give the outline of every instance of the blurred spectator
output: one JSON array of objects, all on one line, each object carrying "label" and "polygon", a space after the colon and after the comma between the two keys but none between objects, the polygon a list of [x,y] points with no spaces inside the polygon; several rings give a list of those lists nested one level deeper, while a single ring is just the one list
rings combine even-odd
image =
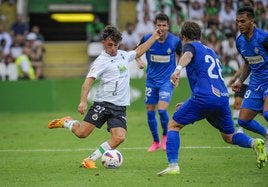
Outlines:
[{"label": "blurred spectator", "polygon": [[43,45],[40,41],[37,40],[37,36],[36,34],[31,32],[26,36],[26,40],[25,47],[30,49],[30,52],[26,54],[28,55],[33,66],[35,71],[35,77],[36,79],[40,79],[44,78],[43,73],[43,56],[45,51]]},{"label": "blurred spectator", "polygon": [[224,36],[222,32],[218,29],[218,25],[216,24],[211,24],[209,28],[205,29],[204,34],[206,39],[208,40],[209,37],[211,33],[215,33],[216,35],[217,40],[222,41],[224,38]]},{"label": "blurred spectator", "polygon": [[233,75],[234,72],[239,69],[239,63],[237,58],[239,54],[236,47],[234,36],[231,34],[227,34],[226,37],[227,38],[223,40],[221,46],[222,44],[222,60],[224,63],[234,71],[230,72],[230,75]]},{"label": "blurred spectator", "polygon": [[25,42],[25,37],[22,35],[19,34],[17,35],[13,38],[13,43],[10,48],[10,54],[12,57],[12,58],[16,59],[18,56],[22,54],[23,49]]},{"label": "blurred spectator", "polygon": [[150,19],[153,20],[155,16],[156,8],[156,1],[154,0],[138,0],[137,4],[136,4],[137,20],[139,21],[143,20],[145,14],[148,14]]},{"label": "blurred spectator", "polygon": [[29,58],[29,57],[31,53],[31,49],[28,47],[24,47],[23,52],[16,60],[15,63],[16,64],[19,77],[19,79],[26,79],[35,80],[35,72],[31,62]]},{"label": "blurred spectator", "polygon": [[217,54],[220,58],[222,55],[221,41],[218,40],[217,37],[216,33],[213,32],[209,34],[208,37],[207,42],[206,42],[208,47],[212,48]]},{"label": "blurred spectator", "polygon": [[36,34],[36,40],[42,43],[44,43],[45,40],[43,35],[42,35],[40,31],[40,27],[36,25],[34,25],[31,30],[31,32]]},{"label": "blurred spectator", "polygon": [[87,38],[88,42],[96,42],[101,41],[101,35],[104,28],[104,24],[101,21],[97,15],[96,14],[94,21],[90,23],[87,23],[86,26],[86,30]]},{"label": "blurred spectator", "polygon": [[165,14],[169,17],[171,17],[171,13],[174,6],[173,1],[174,0],[156,0],[156,14],[163,13]]},{"label": "blurred spectator", "polygon": [[139,21],[138,22],[136,25],[136,31],[139,36],[140,40],[144,35],[148,34],[153,33],[154,29],[155,29],[153,21],[151,20],[150,19],[148,14],[145,14],[143,20]]},{"label": "blurred spectator", "polygon": [[205,16],[204,9],[198,0],[193,0],[195,1],[190,2],[189,9],[189,15],[188,15],[190,20],[194,21],[199,24],[200,27],[203,28],[205,28],[203,27],[207,25],[204,25],[204,20]]},{"label": "blurred spectator", "polygon": [[205,6],[205,20],[207,24],[208,29],[211,26],[209,25],[217,24],[219,23],[219,19],[220,5],[219,1],[213,0],[207,0],[207,2]]},{"label": "blurred spectator", "polygon": [[120,45],[120,49],[127,51],[132,50],[137,46],[140,40],[140,38],[138,34],[137,34],[135,30],[135,25],[133,23],[127,22],[129,23],[126,23],[125,29],[122,33],[122,41]]},{"label": "blurred spectator", "polygon": [[18,78],[18,74],[16,64],[15,65],[14,60],[11,55],[6,55],[8,56],[4,56],[6,57],[0,60],[0,79],[3,81],[7,80],[12,81],[16,81]]},{"label": "blurred spectator", "polygon": [[228,3],[227,2],[224,6],[224,8],[220,11],[219,16],[219,27],[222,32],[226,34],[227,33],[234,33],[235,30],[236,32],[236,13],[232,6],[232,4]]},{"label": "blurred spectator", "polygon": [[3,23],[0,22],[0,51],[2,51],[2,56],[5,56],[9,54],[10,52],[10,48],[12,44],[12,39],[9,33],[7,32],[5,32]]},{"label": "blurred spectator", "polygon": [[24,36],[28,33],[28,25],[24,22],[23,21],[22,17],[21,15],[17,15],[16,19],[14,23],[13,22],[11,26],[11,30],[10,33],[12,37],[13,35],[13,37],[19,34],[21,35],[25,35]]}]

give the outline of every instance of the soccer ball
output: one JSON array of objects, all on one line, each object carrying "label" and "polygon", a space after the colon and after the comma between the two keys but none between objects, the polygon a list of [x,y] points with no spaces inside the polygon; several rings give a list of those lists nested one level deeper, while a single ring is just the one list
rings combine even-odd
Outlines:
[{"label": "soccer ball", "polygon": [[118,150],[114,149],[110,149],[112,150],[108,150],[104,152],[101,159],[102,163],[104,166],[105,167],[110,169],[115,168],[119,168],[123,162],[123,157],[121,153]]}]

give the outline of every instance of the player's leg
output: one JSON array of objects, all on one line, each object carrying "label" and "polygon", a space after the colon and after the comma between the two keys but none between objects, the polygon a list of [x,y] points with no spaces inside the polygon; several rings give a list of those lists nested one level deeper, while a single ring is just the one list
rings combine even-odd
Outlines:
[{"label": "player's leg", "polygon": [[145,94],[146,99],[145,99],[147,115],[147,121],[153,140],[153,141],[151,145],[148,149],[148,152],[152,152],[155,151],[160,148],[160,142],[158,132],[158,127],[156,115],[155,109],[156,111],[156,105],[158,101],[158,90],[157,88],[149,87],[147,84]]},{"label": "player's leg", "polygon": [[168,82],[162,85],[159,91],[158,111],[158,113],[160,117],[160,121],[162,129],[162,133],[161,148],[166,151],[167,127],[168,129],[169,115],[167,110],[171,100],[172,94],[174,88],[172,84],[171,84],[169,80]]},{"label": "player's leg", "polygon": [[237,145],[241,147],[250,148],[254,148],[255,151],[257,156],[257,166],[258,168],[262,168],[267,160],[267,157],[265,151],[264,145],[264,141],[261,139],[254,139],[250,137],[244,133],[236,133],[234,134],[235,131],[231,115],[230,107],[227,104],[225,107],[221,107],[213,113],[207,119],[209,122],[211,124],[221,132],[222,137],[224,141],[228,143]]},{"label": "player's leg", "polygon": [[263,104],[264,106],[263,99],[263,94],[262,92],[248,89],[246,92],[241,108],[238,121],[239,125],[246,129],[259,134],[263,136],[264,138],[267,134],[267,128],[265,127],[255,120],[254,119],[257,114],[263,110]]},{"label": "player's leg", "polygon": [[238,124],[238,120],[240,109],[240,108],[242,101],[243,98],[238,96],[235,96],[234,104],[232,119],[233,117],[234,125],[237,133],[238,132],[243,132],[243,128]]},{"label": "player's leg", "polygon": [[[103,105],[103,108],[105,108],[105,112],[103,109],[102,113],[105,113],[106,119],[108,115],[109,117],[107,120],[107,130],[112,133],[111,134],[111,138],[108,140],[104,142],[87,158],[82,161],[82,166],[86,168],[96,168],[95,163],[96,160],[99,159],[106,150],[113,149],[117,148],[120,144],[124,142],[127,129],[126,120],[126,107],[117,106],[109,103],[107,105],[107,103]],[[96,127],[101,127],[104,122],[102,120],[100,125],[96,125]],[[98,117],[101,117],[100,113]]]},{"label": "player's leg", "polygon": [[[267,122],[268,120],[268,93],[267,91],[267,96],[265,97],[263,111],[263,116]],[[268,157],[268,131],[267,129],[267,133],[265,137],[265,143],[266,153]]]},{"label": "player's leg", "polygon": [[158,173],[157,175],[161,176],[167,174],[178,174],[180,173],[180,169],[178,165],[179,158],[180,142],[180,130],[186,125],[202,119],[202,116],[199,115],[199,111],[200,109],[193,101],[189,100],[182,105],[181,105],[173,115],[172,119],[169,122],[167,135],[166,152],[167,158],[169,165],[166,169]]}]

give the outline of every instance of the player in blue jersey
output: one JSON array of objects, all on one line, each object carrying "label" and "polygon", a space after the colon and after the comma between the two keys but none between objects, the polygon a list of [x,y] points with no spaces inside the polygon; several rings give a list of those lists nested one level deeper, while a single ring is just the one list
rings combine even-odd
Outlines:
[{"label": "player in blue jersey", "polygon": [[179,174],[180,170],[178,163],[180,144],[180,132],[183,127],[193,123],[202,119],[205,119],[220,132],[225,142],[247,148],[254,148],[257,155],[257,167],[262,168],[267,160],[267,156],[264,150],[264,141],[261,139],[254,139],[243,133],[235,133],[234,125],[232,119],[231,111],[229,107],[229,99],[228,92],[221,73],[221,63],[214,50],[204,45],[200,41],[201,33],[201,29],[198,24],[194,22],[187,21],[182,25],[181,35],[184,43],[183,50],[183,54],[176,69],[171,77],[171,81],[176,85],[178,84],[180,73],[182,68],[186,67],[187,75],[190,86],[193,95],[175,111],[172,118],[169,122],[167,137],[166,151],[169,167],[158,173],[159,176],[167,174]]},{"label": "player in blue jersey", "polygon": [[242,72],[240,78],[232,86],[233,91],[238,91],[242,88],[240,87],[251,72],[249,84],[244,97],[239,115],[238,121],[239,125],[244,128],[259,134],[265,137],[265,141],[266,151],[268,151],[268,129],[255,120],[254,119],[257,114],[262,112],[262,114],[266,121],[268,121],[268,33],[254,26],[254,11],[252,7],[246,6],[240,8],[237,13],[236,21],[241,34],[237,37],[236,44],[237,48],[239,52],[242,56],[244,60]]},{"label": "player in blue jersey", "polygon": [[[170,81],[170,77],[175,69],[177,64],[175,59],[178,59],[181,52],[181,39],[169,32],[169,17],[162,13],[161,13],[156,16],[154,23],[156,28],[161,30],[165,34],[157,40],[146,53],[147,64],[146,77],[145,101],[146,105],[147,115],[147,121],[153,138],[153,142],[147,151],[151,152],[155,151],[160,148],[166,151],[166,139],[167,129],[169,118],[167,109],[171,100],[172,94],[174,88]],[[158,112],[162,129],[162,137],[161,144],[159,139],[158,130],[158,125],[156,115],[156,108]],[[148,34],[143,37],[140,43],[143,43],[149,39],[152,34]],[[138,62],[142,64],[141,59],[137,59]]]}]

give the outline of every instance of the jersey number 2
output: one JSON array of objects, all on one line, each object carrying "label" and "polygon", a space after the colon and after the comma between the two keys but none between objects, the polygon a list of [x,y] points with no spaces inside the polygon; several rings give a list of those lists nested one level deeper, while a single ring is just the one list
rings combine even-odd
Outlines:
[{"label": "jersey number 2", "polygon": [[[205,57],[205,61],[206,63],[210,63],[210,65],[208,69],[208,74],[210,78],[217,79],[220,77],[223,81],[224,80],[222,76],[222,72],[221,74],[222,70],[220,65],[220,61],[217,57],[216,59],[209,55],[206,55]],[[218,74],[213,73],[213,71],[216,67],[217,68]]]}]

